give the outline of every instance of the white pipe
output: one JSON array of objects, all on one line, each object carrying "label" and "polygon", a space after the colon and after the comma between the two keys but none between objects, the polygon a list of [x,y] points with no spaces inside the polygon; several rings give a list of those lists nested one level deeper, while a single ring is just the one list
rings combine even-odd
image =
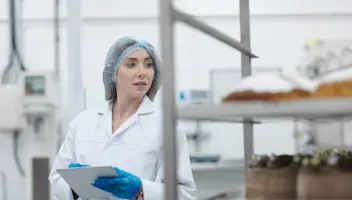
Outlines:
[{"label": "white pipe", "polygon": [[[68,62],[67,66],[68,88],[68,111],[66,119],[70,121],[79,113],[85,109],[85,94],[82,81],[81,60],[81,56],[80,45],[81,47],[80,39],[81,31],[80,33],[82,19],[80,10],[81,10],[81,0],[74,0],[66,2],[67,8],[67,22],[66,20],[67,28],[68,47],[67,50]],[[67,125],[64,129],[67,130]]]}]

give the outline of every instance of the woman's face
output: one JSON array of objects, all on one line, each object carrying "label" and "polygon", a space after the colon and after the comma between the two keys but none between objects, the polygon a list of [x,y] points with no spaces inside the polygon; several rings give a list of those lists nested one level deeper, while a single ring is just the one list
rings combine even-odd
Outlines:
[{"label": "woman's face", "polygon": [[126,95],[133,98],[143,98],[146,93],[148,92],[151,87],[153,81],[154,75],[154,65],[153,60],[146,50],[142,48],[138,48],[124,59],[124,60],[117,70],[116,73],[116,86],[118,95]]}]

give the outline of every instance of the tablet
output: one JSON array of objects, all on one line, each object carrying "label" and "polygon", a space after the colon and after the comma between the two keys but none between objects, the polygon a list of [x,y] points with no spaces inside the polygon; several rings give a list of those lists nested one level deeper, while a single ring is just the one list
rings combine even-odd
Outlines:
[{"label": "tablet", "polygon": [[57,169],[57,171],[61,176],[78,195],[82,198],[104,198],[115,197],[110,193],[106,192],[100,189],[93,186],[92,185],[96,178],[101,176],[110,177],[114,177],[118,176],[118,174],[113,167],[109,166],[107,167],[91,167],[75,168],[61,169]]}]

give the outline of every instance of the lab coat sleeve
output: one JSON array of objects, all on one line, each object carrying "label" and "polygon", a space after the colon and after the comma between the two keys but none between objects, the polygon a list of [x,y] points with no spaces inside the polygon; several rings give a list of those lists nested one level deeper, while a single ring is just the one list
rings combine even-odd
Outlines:
[{"label": "lab coat sleeve", "polygon": [[[195,200],[197,197],[197,193],[196,186],[194,181],[191,167],[189,154],[186,136],[185,134],[178,131],[177,135],[178,155],[178,192],[180,200]],[[154,200],[156,199],[161,200],[165,200],[164,193],[164,165],[163,148],[159,154],[157,166],[156,178],[155,182],[144,180],[142,180],[143,192],[145,200]]]},{"label": "lab coat sleeve", "polygon": [[75,161],[74,152],[73,154],[74,148],[74,139],[75,133],[74,129],[71,124],[69,130],[66,135],[65,139],[55,159],[53,166],[49,175],[49,179],[51,187],[52,195],[58,200],[73,200],[74,198],[70,187],[64,179],[58,174],[56,170],[58,169],[67,168],[69,164],[70,163],[74,163]]}]

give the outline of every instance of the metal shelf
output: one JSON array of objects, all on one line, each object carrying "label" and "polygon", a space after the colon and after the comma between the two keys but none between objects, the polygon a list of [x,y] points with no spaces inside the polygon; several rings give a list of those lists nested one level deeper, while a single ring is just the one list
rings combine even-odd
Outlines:
[{"label": "metal shelf", "polygon": [[242,166],[243,168],[244,160],[239,160],[235,159],[237,160],[224,160],[214,163],[192,163],[192,170],[195,171],[202,171],[219,170],[230,170],[241,169]]},{"label": "metal shelf", "polygon": [[242,118],[260,118],[261,121],[265,118],[297,118],[311,120],[321,119],[328,118],[326,119],[345,117],[351,116],[352,110],[352,98],[328,98],[324,99],[305,99],[288,101],[270,102],[262,102],[258,101],[252,102],[242,102],[226,103],[218,105],[203,105],[186,107],[178,111],[178,117],[184,119],[191,119],[189,120],[197,119],[214,121],[229,120],[238,121]]},{"label": "metal shelf", "polygon": [[[195,106],[183,108],[178,111],[178,118],[188,120],[195,120],[205,122],[203,121],[216,122],[235,123],[239,124],[243,124],[247,123],[252,124],[262,124],[262,120],[250,120],[244,119],[241,117],[232,117],[234,116],[226,117],[220,116],[212,117],[206,116],[202,114],[198,114],[198,112],[203,112],[202,108],[209,109],[217,109],[218,107],[219,106],[205,105],[203,106],[198,106],[200,107]],[[188,108],[192,109],[191,113],[187,110]]]},{"label": "metal shelf", "polygon": [[[176,129],[176,122],[178,118],[175,101],[175,83],[174,50],[174,26],[175,22],[180,21],[234,48],[241,52],[241,67],[242,77],[251,75],[251,58],[257,57],[255,54],[251,53],[250,40],[249,0],[239,0],[240,12],[240,28],[241,42],[239,42],[229,36],[206,24],[197,20],[192,16],[186,13],[176,10],[173,5],[173,0],[160,0],[160,32],[161,54],[161,58],[163,62],[163,68],[162,75],[163,83],[162,88],[163,90],[162,99],[164,143],[165,149],[164,147],[165,199],[170,200],[178,200],[177,177],[177,164],[176,141],[175,135]],[[243,166],[247,166],[250,159],[253,153],[253,123],[243,123],[245,161]],[[246,121],[251,121],[251,119],[246,119]]]},{"label": "metal shelf", "polygon": [[[173,5],[173,0],[160,0],[160,30],[161,56],[163,63],[163,90],[162,99],[163,121],[164,143],[165,179],[165,199],[170,200],[178,200],[177,187],[177,164],[176,141],[175,137],[176,129],[176,122],[178,118],[197,120],[204,120],[236,122],[243,119],[243,122],[252,122],[254,118],[302,118],[311,120],[321,118],[331,118],[349,116],[352,114],[352,98],[326,99],[312,99],[280,102],[260,102],[234,103],[215,106],[213,105],[207,105],[197,106],[176,110],[175,97],[175,87],[174,46],[174,26],[175,22],[180,21],[234,48],[241,52],[241,73],[243,77],[251,75],[251,59],[258,57],[251,52],[250,37],[249,0],[239,0],[240,12],[240,29],[241,41],[239,42],[229,36],[183,12],[176,10]],[[243,123],[244,153],[244,167],[248,166],[248,163],[253,153],[253,123]]]}]

